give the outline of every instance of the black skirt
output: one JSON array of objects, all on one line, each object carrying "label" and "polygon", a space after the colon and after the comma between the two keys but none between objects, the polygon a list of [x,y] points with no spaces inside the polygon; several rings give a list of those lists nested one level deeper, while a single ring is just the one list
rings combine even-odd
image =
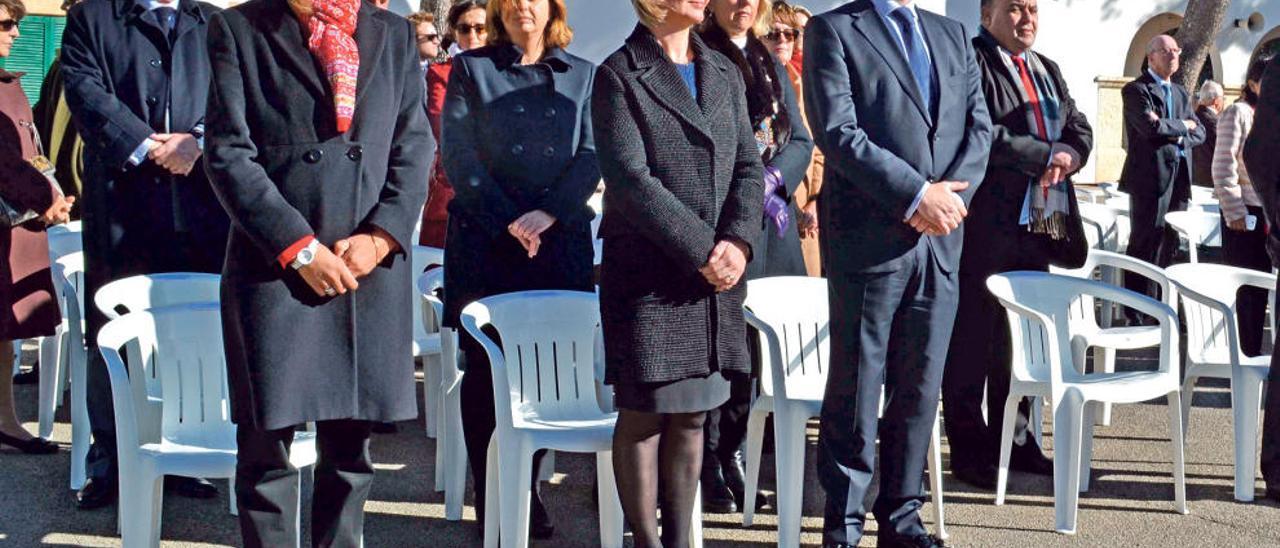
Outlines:
[{"label": "black skirt", "polygon": [[648,413],[686,413],[703,412],[719,407],[727,401],[730,394],[730,382],[719,370],[706,376],[688,378],[675,381],[652,383],[619,383],[614,385],[615,402],[615,408]]}]

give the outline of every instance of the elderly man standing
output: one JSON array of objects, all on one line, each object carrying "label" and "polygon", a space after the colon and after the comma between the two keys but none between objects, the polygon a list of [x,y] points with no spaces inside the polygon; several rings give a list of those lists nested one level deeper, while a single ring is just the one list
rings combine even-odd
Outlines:
[{"label": "elderly man standing", "polygon": [[[945,425],[952,451],[951,469],[959,479],[975,486],[991,489],[995,486],[1003,413],[1009,389],[1011,351],[1007,319],[1000,304],[986,291],[985,279],[992,274],[1013,270],[1047,271],[1051,258],[1047,253],[1050,241],[1066,239],[1064,221],[1069,219],[1074,193],[1068,178],[1082,167],[1092,148],[1092,128],[1071,97],[1057,64],[1032,49],[1038,33],[1038,0],[982,0],[980,34],[972,40],[983,75],[982,86],[994,132],[990,158],[984,178],[971,203],[965,234],[966,251],[961,258],[959,276],[959,313],[947,358],[943,386]],[[1027,436],[1027,402],[1019,404],[1011,463],[1012,469],[1044,475],[1052,474],[1052,462],[1043,456],[1034,439]],[[984,421],[982,407],[985,386],[988,412]]]},{"label": "elderly man standing", "polygon": [[[1177,245],[1176,235],[1164,220],[1165,213],[1185,210],[1190,197],[1191,149],[1205,141],[1205,130],[1195,117],[1187,89],[1169,80],[1178,69],[1181,49],[1172,36],[1160,35],[1151,40],[1147,48],[1148,71],[1122,88],[1128,153],[1119,183],[1120,189],[1130,194],[1131,233],[1128,248],[1129,256],[1164,267],[1170,264]],[[1145,279],[1137,276],[1126,276],[1125,285],[1132,290],[1154,296],[1154,290]]]},{"label": "elderly man standing", "polygon": [[1198,94],[1195,115],[1199,123],[1205,129],[1205,137],[1204,142],[1192,150],[1192,161],[1193,165],[1192,184],[1212,188],[1214,184],[1212,173],[1213,157],[1217,140],[1217,129],[1219,117],[1226,107],[1223,85],[1208,79],[1203,83]]},{"label": "elderly man standing", "polygon": [[[1280,231],[1274,229],[1280,225],[1280,56],[1270,61],[1262,79],[1253,127],[1244,149],[1244,159],[1254,187],[1261,195],[1268,223],[1271,228],[1267,240],[1267,247],[1274,266],[1280,267]],[[1267,387],[1260,465],[1266,484],[1266,497],[1280,503],[1280,353],[1273,352]],[[1275,341],[1280,347],[1280,335]],[[1280,300],[1275,304],[1280,307]]]},{"label": "elderly man standing", "polygon": [[[878,546],[940,547],[941,541],[927,534],[918,512],[923,500],[923,472],[938,404],[946,352],[957,310],[956,278],[963,242],[962,226],[972,194],[985,173],[992,128],[981,89],[982,77],[964,29],[960,23],[918,8],[909,0],[856,0],[812,19],[806,29],[807,56],[803,72],[806,110],[815,141],[826,156],[824,197],[818,204],[822,251],[830,285],[831,360],[821,420],[818,472],[827,497],[824,526],[825,546],[856,546],[862,537],[866,511],[863,503],[877,465],[876,450],[879,433],[879,490],[873,510],[878,520]],[[886,404],[879,419],[882,387]]]}]

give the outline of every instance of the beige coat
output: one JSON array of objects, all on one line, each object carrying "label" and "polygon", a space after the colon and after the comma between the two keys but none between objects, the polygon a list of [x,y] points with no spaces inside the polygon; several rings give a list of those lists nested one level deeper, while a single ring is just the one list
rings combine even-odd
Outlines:
[{"label": "beige coat", "polygon": [[[797,210],[803,209],[811,202],[816,202],[819,198],[823,180],[824,157],[818,147],[813,147],[812,160],[805,178],[794,194],[795,203]],[[818,238],[806,238],[802,233],[801,238],[801,246],[807,273],[811,276],[822,276],[822,269]],[[800,70],[792,64],[786,64],[787,71],[797,96],[802,117],[805,111]],[[805,125],[809,126],[806,118]]]}]

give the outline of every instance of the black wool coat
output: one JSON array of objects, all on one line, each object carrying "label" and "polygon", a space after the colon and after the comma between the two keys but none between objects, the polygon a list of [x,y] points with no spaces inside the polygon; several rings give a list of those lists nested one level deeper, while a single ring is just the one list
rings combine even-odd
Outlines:
[{"label": "black wool coat", "polygon": [[[456,194],[449,204],[445,273],[445,325],[457,328],[462,307],[482,297],[517,291],[545,289],[593,291],[592,272],[593,251],[589,225],[595,214],[586,203],[600,181],[591,122],[590,103],[594,65],[559,48],[548,49],[541,62],[519,66],[520,52],[509,43],[471,50],[454,58],[442,115],[442,163]],[[534,210],[542,210],[556,217],[556,223],[542,234],[538,254],[532,259],[507,228],[517,217]]]},{"label": "black wool coat", "polygon": [[[1172,84],[1172,117],[1167,116],[1163,89],[1147,71],[1122,88],[1127,155],[1118,186],[1125,192],[1147,196],[1164,194],[1174,187],[1176,177],[1183,176],[1189,184],[1193,158],[1190,152],[1192,148],[1201,145],[1206,137],[1205,127],[1199,125],[1188,91],[1180,85]],[[1197,122],[1195,130],[1187,130],[1184,121]],[[1189,152],[1185,158],[1179,155],[1180,149]],[[1152,112],[1159,118],[1154,121],[1149,117]],[[1174,191],[1190,192],[1188,188]]]},{"label": "black wool coat", "polygon": [[[355,38],[360,56],[355,114],[349,131],[338,134],[332,98],[320,67],[308,50],[299,21],[285,0],[253,0],[210,18],[210,51],[214,72],[207,119],[207,163],[214,188],[233,222],[223,275],[222,310],[234,422],[273,430],[309,421],[344,419],[395,421],[416,417],[411,342],[412,313],[415,301],[409,257],[411,233],[425,201],[434,142],[427,120],[413,28],[406,20],[365,3],[360,8]],[[362,280],[357,291],[332,298],[318,298],[293,269],[280,267],[277,255],[311,233],[326,245],[373,226],[390,233],[400,248]]]},{"label": "black wool coat", "polygon": [[597,71],[592,106],[597,151],[606,186],[600,235],[604,241],[600,288],[608,383],[664,382],[705,375],[715,370],[750,371],[742,306],[746,291],[744,283],[718,295],[699,272],[718,241],[730,239],[751,243],[759,235],[763,201],[762,164],[747,113],[743,79],[736,65],[692,35],[690,39],[697,72],[697,102],[648,28],[638,26],[621,49],[607,58]]}]

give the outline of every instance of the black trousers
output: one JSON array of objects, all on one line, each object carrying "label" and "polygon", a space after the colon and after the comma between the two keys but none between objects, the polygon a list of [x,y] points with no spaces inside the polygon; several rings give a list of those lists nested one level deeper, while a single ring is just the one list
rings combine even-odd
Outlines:
[{"label": "black trousers", "polygon": [[755,379],[758,375],[760,364],[758,337],[754,329],[748,328],[747,344],[752,361],[754,374],[750,375],[732,374],[726,376],[730,383],[730,395],[728,400],[719,407],[708,410],[704,428],[704,448],[703,459],[705,463],[714,458],[727,463],[741,447],[746,436],[752,400]]},{"label": "black trousers", "polygon": [[[1265,216],[1262,207],[1248,206],[1246,214],[1256,216],[1258,220],[1254,230],[1250,231],[1236,231],[1228,228],[1224,218],[1221,229],[1224,262],[1229,265],[1266,272],[1271,271],[1271,262],[1266,248]],[[1238,294],[1236,304],[1242,350],[1246,355],[1255,356],[1261,354],[1268,291],[1258,288],[1242,288]]]},{"label": "black trousers", "polygon": [[[1260,461],[1261,470],[1268,487],[1274,489],[1280,487],[1280,352],[1273,352],[1269,372],[1268,381],[1265,386],[1264,401],[1263,434]],[[1280,282],[1276,290],[1278,298],[1274,304],[1274,310],[1280,310]],[[1276,333],[1275,346],[1280,347],[1280,333]]]},{"label": "black trousers", "polygon": [[[1176,232],[1165,222],[1164,217],[1169,211],[1186,211],[1190,196],[1190,187],[1185,169],[1180,168],[1171,187],[1163,193],[1132,192],[1130,196],[1130,207],[1131,229],[1127,252],[1129,256],[1151,263],[1163,268],[1170,265],[1178,248],[1178,238]],[[1125,288],[1156,298],[1160,298],[1154,284],[1139,276],[1125,275]]]},{"label": "black trousers", "polygon": [[[993,274],[1017,270],[1047,271],[1045,260],[1031,247],[1035,244],[1025,231],[1000,232],[987,235],[970,226],[965,236],[972,236],[970,249],[981,251],[963,256],[959,276],[959,310],[949,345],[942,387],[944,423],[951,450],[951,467],[995,465],[998,461],[1005,403],[1009,393],[1012,351],[1007,316],[1003,308],[986,288],[986,278]],[[1029,403],[1024,399],[1020,403],[1014,430],[1015,444],[1023,446],[1027,441]],[[984,387],[986,391],[987,414],[984,419],[982,408]]]},{"label": "black trousers", "polygon": [[[823,543],[856,545],[862,536],[865,519],[864,501],[876,467],[876,440],[879,436],[880,488],[872,512],[876,515],[881,539],[900,535],[913,536],[927,533],[917,512],[924,502],[924,471],[939,399],[946,353],[957,309],[956,284],[953,275],[941,271],[930,248],[922,242],[893,272],[858,273],[829,269],[831,316],[831,364],[821,416],[817,471],[826,495]],[[883,417],[879,418],[882,386],[886,404]]]},{"label": "black trousers", "polygon": [[110,382],[105,363],[97,347],[97,333],[108,320],[92,303],[92,296],[103,286],[113,281],[136,275],[170,272],[191,272],[220,273],[224,262],[225,240],[221,246],[209,244],[210,237],[175,232],[171,239],[173,244],[158,248],[143,246],[148,249],[118,249],[106,250],[98,249],[90,243],[101,238],[86,240],[85,255],[86,265],[85,294],[89,302],[83,303],[86,319],[87,362],[86,367],[86,404],[93,441],[86,458],[86,476],[97,482],[116,482],[118,474],[114,415]]},{"label": "black trousers", "polygon": [[[238,449],[235,486],[243,544],[248,548],[294,546],[300,542],[297,531],[300,472],[289,463],[289,453],[296,428],[263,431],[241,426],[237,429]],[[317,422],[318,461],[315,467],[311,530],[313,546],[360,547],[363,533],[363,508],[373,483],[374,469],[369,454],[370,423],[366,421],[336,420]]]}]

